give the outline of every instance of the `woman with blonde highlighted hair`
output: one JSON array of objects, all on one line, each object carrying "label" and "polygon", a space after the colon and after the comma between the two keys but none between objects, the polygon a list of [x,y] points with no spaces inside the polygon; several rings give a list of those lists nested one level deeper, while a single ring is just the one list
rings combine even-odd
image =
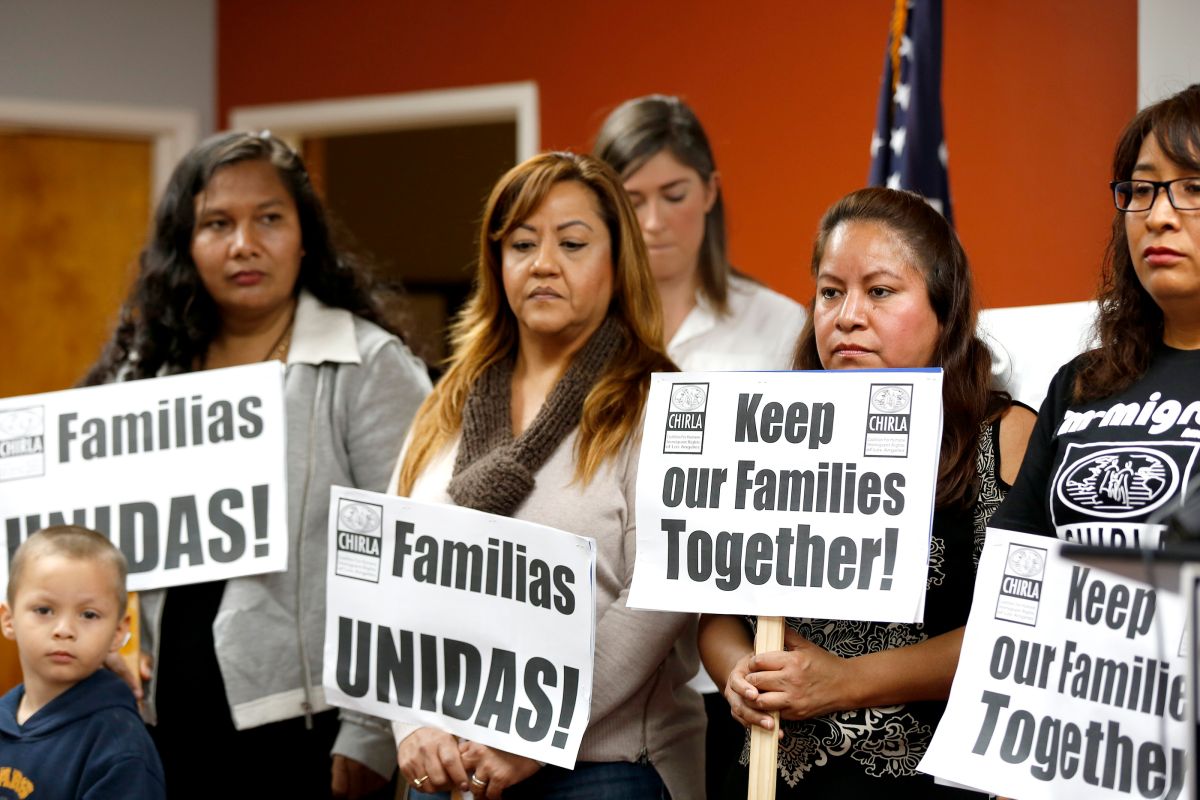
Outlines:
[{"label": "woman with blonde highlighted hair", "polygon": [[641,417],[651,372],[675,369],[661,348],[661,313],[636,215],[614,171],[594,158],[566,153],[544,153],[517,166],[500,179],[485,207],[474,291],[453,329],[454,350],[447,372],[418,413],[399,466],[397,492],[421,500],[450,503],[549,525],[597,540],[595,662],[590,722],[573,772],[455,738],[442,730],[397,725],[398,763],[412,786],[426,793],[458,788],[489,798],[579,798],[598,791],[615,798],[697,797],[702,793],[703,714],[699,698],[684,685],[697,666],[676,643],[691,627],[692,615],[632,610],[624,604],[634,564],[635,483]]}]

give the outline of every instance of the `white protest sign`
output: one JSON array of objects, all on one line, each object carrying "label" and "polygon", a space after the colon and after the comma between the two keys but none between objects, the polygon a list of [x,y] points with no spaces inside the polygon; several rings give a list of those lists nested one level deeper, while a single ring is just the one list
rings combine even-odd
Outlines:
[{"label": "white protest sign", "polygon": [[1190,789],[1186,696],[1185,609],[1178,584],[1157,587],[1101,568],[1062,557],[1056,539],[989,528],[976,582],[973,603],[948,707],[919,769],[943,779],[984,791],[1030,800],[1041,798],[1172,798],[1194,796]]},{"label": "white protest sign", "polygon": [[273,362],[41,394],[0,399],[0,511],[6,546],[0,560],[0,582],[7,582],[9,557],[26,537],[45,526],[75,523],[108,534],[129,561],[128,589],[136,591],[284,570],[287,563],[286,431],[282,385],[283,366]]},{"label": "white protest sign", "polygon": [[331,493],[323,684],[328,702],[384,718],[433,726],[478,743],[571,769],[590,715],[595,625],[595,541],[540,525],[472,510],[334,486]]},{"label": "white protest sign", "polygon": [[940,369],[654,374],[647,402],[637,486],[637,554],[629,606],[666,610],[907,622],[920,622],[923,617],[932,513],[941,435],[941,373]]}]

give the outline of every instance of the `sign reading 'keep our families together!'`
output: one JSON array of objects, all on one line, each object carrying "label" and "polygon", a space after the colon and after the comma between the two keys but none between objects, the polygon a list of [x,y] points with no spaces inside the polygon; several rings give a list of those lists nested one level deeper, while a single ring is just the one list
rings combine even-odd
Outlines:
[{"label": "sign reading 'keep our families together!'", "polygon": [[287,558],[286,449],[281,364],[268,363],[35,395],[0,399],[0,510],[5,546],[0,562],[0,586],[7,582],[9,558],[23,540],[41,528],[58,524],[77,524],[106,533],[127,557],[131,592],[285,570]]},{"label": "sign reading 'keep our families together!'", "polygon": [[669,610],[915,622],[923,619],[931,524],[941,433],[941,370],[916,370],[749,373],[654,374],[647,402],[637,488],[637,557],[629,606]]},{"label": "sign reading 'keep our families together!'", "polygon": [[[948,706],[919,769],[944,779],[987,792],[1028,799],[1193,797],[1189,772],[1185,605],[1177,585],[1158,585],[1060,556],[1058,540],[989,528],[977,576],[970,617]],[[1147,581],[1153,573],[1139,563],[1137,570]]]},{"label": "sign reading 'keep our families together!'", "polygon": [[595,541],[541,525],[466,509],[334,486],[331,492],[323,685],[330,703],[388,719],[434,726],[467,739],[569,769],[573,767],[590,711],[595,623]]}]

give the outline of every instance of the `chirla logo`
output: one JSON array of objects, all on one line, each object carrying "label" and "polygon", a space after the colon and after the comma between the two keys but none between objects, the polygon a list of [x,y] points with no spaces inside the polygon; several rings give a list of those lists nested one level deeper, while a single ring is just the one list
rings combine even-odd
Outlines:
[{"label": "chirla logo", "polygon": [[339,498],[337,517],[337,547],[335,573],[340,576],[378,583],[382,557],[382,506]]},{"label": "chirla logo", "polygon": [[380,507],[370,504],[344,501],[339,510],[339,529],[351,532],[364,534],[378,532],[381,526]]},{"label": "chirla logo", "polygon": [[0,412],[0,480],[11,480],[30,477],[42,476],[45,472],[44,457],[44,406],[36,406]]},{"label": "chirla logo", "polygon": [[887,414],[898,414],[907,412],[911,404],[911,387],[906,385],[886,385],[874,387],[870,404],[877,412]]},{"label": "chirla logo", "polygon": [[1006,568],[1007,573],[1027,579],[1040,579],[1044,571],[1045,561],[1045,551],[1034,548],[1024,547],[1013,547],[1010,551]]},{"label": "chirla logo", "polygon": [[1143,515],[1160,506],[1176,493],[1180,482],[1179,470],[1174,460],[1154,449],[1146,447],[1117,446],[1093,452],[1061,470],[1055,489],[1059,500],[1066,506],[1077,512],[1111,518],[1126,518]]},{"label": "chirla logo", "polygon": [[908,452],[913,384],[871,384],[870,396],[863,456],[890,457],[906,457]]},{"label": "chirla logo", "polygon": [[1032,626],[1036,625],[1048,551],[1046,549],[1014,544],[1010,544],[1003,573],[995,615],[996,619]]},{"label": "chirla logo", "polygon": [[673,386],[671,398],[671,405],[673,409],[683,412],[691,412],[704,409],[707,397],[707,384],[678,384]]},{"label": "chirla logo", "polygon": [[703,446],[705,420],[709,383],[675,383],[671,388],[664,438],[664,453],[703,453]]}]

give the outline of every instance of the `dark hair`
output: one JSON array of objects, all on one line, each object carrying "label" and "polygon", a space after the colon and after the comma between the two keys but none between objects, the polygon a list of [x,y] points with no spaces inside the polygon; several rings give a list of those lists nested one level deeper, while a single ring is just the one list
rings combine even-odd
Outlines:
[{"label": "dark hair", "polygon": [[[1114,216],[1111,234],[1102,265],[1095,330],[1100,346],[1084,355],[1073,388],[1073,402],[1078,404],[1115,394],[1130,386],[1146,372],[1154,349],[1162,341],[1164,322],[1162,310],[1142,285],[1136,273],[1125,228],[1125,213],[1117,211]],[[1194,84],[1180,92],[1141,110],[1125,128],[1116,146],[1112,168],[1112,180],[1126,180],[1131,177],[1139,152],[1147,137],[1152,134],[1165,156],[1178,165],[1200,173],[1200,84]]]},{"label": "dark hair", "polygon": [[[910,192],[874,187],[854,191],[831,206],[822,218],[813,251],[811,269],[815,278],[831,235],[842,223],[873,222],[883,226],[901,239],[924,278],[930,304],[941,326],[931,365],[943,368],[943,431],[936,498],[938,507],[967,505],[974,501],[973,490],[978,486],[975,452],[981,424],[997,419],[1012,403],[1007,394],[992,392],[991,353],[976,333],[977,311],[973,294],[973,281],[965,251],[950,224],[920,196]],[[812,305],[796,345],[794,369],[822,369],[817,347],[814,323],[814,309]]]},{"label": "dark hair", "polygon": [[[593,149],[593,155],[608,163],[625,181],[658,152],[666,150],[680,162],[696,171],[704,182],[708,182],[716,171],[715,160],[705,132],[692,109],[678,97],[654,94],[626,101],[609,114],[598,133]],[[712,304],[721,312],[726,309],[730,266],[727,260],[725,218],[723,199],[718,185],[715,201],[706,216],[704,238],[701,245],[699,269],[701,289]]]},{"label": "dark hair", "polygon": [[164,366],[171,370],[188,370],[202,356],[218,331],[220,318],[215,302],[204,287],[190,253],[196,218],[194,200],[220,168],[245,161],[263,161],[273,165],[297,208],[303,249],[296,291],[305,288],[325,304],[347,310],[399,335],[397,289],[378,284],[362,260],[337,243],[326,214],[299,155],[281,140],[265,132],[258,134],[235,132],[215,135],[196,146],[177,165],[157,206],[149,240],[139,255],[139,273],[120,312],[116,332],[81,383],[89,385],[113,381],[119,373],[129,379],[155,376]]}]

